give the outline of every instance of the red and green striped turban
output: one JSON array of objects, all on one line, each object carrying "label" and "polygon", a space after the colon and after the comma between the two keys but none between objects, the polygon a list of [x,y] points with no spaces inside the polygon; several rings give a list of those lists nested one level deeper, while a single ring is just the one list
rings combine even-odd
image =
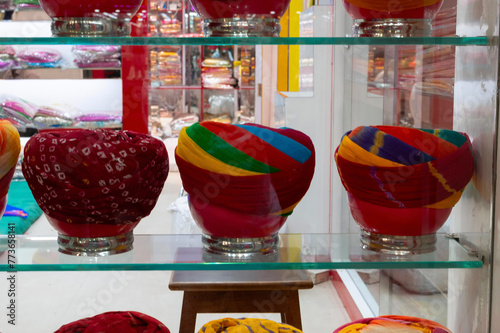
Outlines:
[{"label": "red and green striped turban", "polygon": [[449,130],[433,130],[388,126],[361,126],[345,134],[335,154],[338,170],[343,184],[348,193],[357,199],[381,206],[392,208],[414,208],[421,207],[441,209],[453,207],[459,200],[474,171],[474,164],[470,140],[466,134]]},{"label": "red and green striped turban", "polygon": [[451,333],[451,331],[445,327],[435,322],[428,320],[414,317],[404,316],[382,316],[374,318],[365,318],[342,326],[332,333],[372,333],[393,332],[416,333]]},{"label": "red and green striped turban", "polygon": [[21,148],[19,134],[16,128],[7,120],[0,120],[0,198],[3,198],[8,192],[10,184],[14,174],[16,165],[18,161]]},{"label": "red and green striped turban", "polygon": [[[144,217],[149,215],[156,203],[168,174],[168,154],[163,142],[148,135],[130,131],[76,129],[42,132],[32,137],[26,145],[23,163],[23,173],[37,202],[48,217],[74,225],[94,224],[99,225],[123,225],[137,223]],[[79,237],[91,237],[82,235]]]},{"label": "red and green striped turban", "polygon": [[223,319],[211,321],[204,325],[197,333],[303,333],[300,330],[289,325],[280,323],[265,319],[243,318],[239,319],[227,318],[223,318]]},{"label": "red and green striped turban", "polygon": [[269,215],[285,216],[290,215],[295,207],[307,191],[313,176],[315,164],[315,153],[313,144],[309,137],[303,133],[289,128],[276,129],[254,124],[236,125],[205,121],[183,129],[180,134],[176,151],[176,160],[184,187],[191,199],[242,213],[262,216]]},{"label": "red and green striped turban", "polygon": [[139,312],[131,311],[117,311],[113,312],[108,312],[97,315],[93,317],[86,318],[69,323],[59,328],[55,333],[109,333],[113,332],[120,333],[170,333],[169,329],[157,319]]}]

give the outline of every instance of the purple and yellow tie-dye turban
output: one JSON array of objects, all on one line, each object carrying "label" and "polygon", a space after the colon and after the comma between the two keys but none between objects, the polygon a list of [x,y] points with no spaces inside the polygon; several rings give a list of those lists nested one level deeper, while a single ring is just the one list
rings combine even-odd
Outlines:
[{"label": "purple and yellow tie-dye turban", "polygon": [[414,317],[404,316],[379,316],[381,317],[369,318],[365,318],[342,326],[334,331],[333,333],[372,333],[393,332],[416,333],[451,333],[451,331],[445,327],[435,322],[428,320]]},{"label": "purple and yellow tie-dye turban", "polygon": [[253,124],[235,125],[206,121],[181,130],[175,156],[185,190],[193,197],[205,195],[208,184],[217,184],[217,188],[203,198],[214,205],[242,213],[256,215],[290,215],[295,207],[307,191],[313,176],[315,164],[315,153],[313,144],[309,137],[303,133],[289,128],[275,129]]},{"label": "purple and yellow tie-dye turban", "polygon": [[381,206],[393,208],[408,208],[423,207],[440,209],[453,207],[459,200],[474,171],[474,165],[471,144],[466,134],[449,130],[432,130],[387,126],[361,126],[345,134],[335,154],[338,170],[343,184],[348,193],[357,199]]},{"label": "purple and yellow tie-dye turban", "polygon": [[240,319],[224,318],[223,319],[211,321],[204,325],[197,333],[274,333],[303,333],[300,330],[289,325],[275,322],[270,320],[264,319],[244,318]]}]

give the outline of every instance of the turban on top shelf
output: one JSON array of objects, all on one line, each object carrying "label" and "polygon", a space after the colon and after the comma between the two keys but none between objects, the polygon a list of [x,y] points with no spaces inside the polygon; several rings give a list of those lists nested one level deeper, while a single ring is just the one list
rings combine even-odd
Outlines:
[{"label": "turban on top shelf", "polygon": [[75,321],[62,326],[54,333],[139,333],[170,333],[169,329],[166,326],[156,319],[142,313],[133,311],[116,311],[114,312],[108,312],[97,315],[93,317],[86,318]]},{"label": "turban on top shelf", "polygon": [[243,318],[239,319],[227,318],[222,318],[224,319],[210,321],[201,328],[198,332],[201,333],[252,333],[303,333],[300,330],[289,325],[280,323],[265,319]]},{"label": "turban on top shelf", "polygon": [[374,318],[365,318],[342,326],[332,333],[370,333],[393,332],[416,333],[451,333],[451,331],[445,327],[435,322],[428,320],[414,317],[404,316],[382,316]]},{"label": "turban on top shelf", "polygon": [[[89,224],[104,226],[134,226],[144,217],[149,215],[156,203],[168,174],[168,155],[164,144],[151,136],[130,131],[98,130],[77,129],[41,132],[30,139],[26,145],[23,166],[23,173],[37,202],[50,220],[54,220],[75,226]],[[109,236],[108,235],[69,235],[77,237],[86,237]]]},{"label": "turban on top shelf", "polygon": [[315,153],[313,144],[309,137],[303,133],[289,128],[276,129],[253,124],[235,125],[206,121],[183,129],[180,134],[176,151],[176,159],[184,188],[189,195],[191,203],[199,207],[209,206],[217,207],[236,214],[251,216],[284,218],[290,214],[308,190],[313,176],[315,164]]}]

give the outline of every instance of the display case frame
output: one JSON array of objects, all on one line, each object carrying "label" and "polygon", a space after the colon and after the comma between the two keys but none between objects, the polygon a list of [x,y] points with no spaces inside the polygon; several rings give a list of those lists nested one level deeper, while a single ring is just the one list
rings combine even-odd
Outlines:
[{"label": "display case frame", "polygon": [[[166,45],[274,45],[333,45],[333,65],[330,72],[334,78],[331,109],[333,122],[331,136],[325,139],[328,149],[335,147],[344,132],[357,124],[355,119],[363,121],[362,110],[353,103],[357,98],[351,85],[353,81],[351,72],[354,49],[372,45],[456,45],[455,96],[454,104],[455,108],[454,128],[469,133],[476,153],[476,180],[470,184],[455,211],[447,238],[442,236],[440,241],[459,252],[459,259],[439,261],[421,260],[368,259],[360,262],[347,261],[342,258],[337,261],[321,255],[329,254],[338,242],[336,238],[348,233],[350,238],[357,238],[348,214],[339,181],[336,177],[333,163],[329,166],[331,174],[331,184],[338,192],[325,191],[335,210],[327,219],[333,241],[324,248],[316,249],[306,245],[322,243],[317,240],[327,236],[318,236],[313,234],[283,235],[283,239],[296,237],[300,238],[302,249],[301,260],[272,263],[258,260],[252,263],[192,263],[161,259],[151,262],[135,262],[124,257],[95,258],[91,263],[82,258],[67,258],[62,262],[57,259],[49,264],[30,264],[30,254],[37,250],[47,250],[43,244],[49,243],[48,252],[59,258],[64,258],[55,251],[55,238],[15,236],[19,253],[27,252],[27,261],[19,261],[12,266],[1,263],[0,270],[7,272],[27,271],[134,270],[187,270],[248,269],[358,269],[387,268],[394,269],[425,268],[450,269],[448,309],[448,325],[453,332],[478,333],[494,332],[500,321],[495,315],[500,309],[500,287],[493,283],[500,273],[498,232],[500,220],[496,213],[500,208],[500,203],[496,196],[496,189],[499,185],[496,175],[500,160],[497,153],[498,141],[498,16],[499,3],[494,0],[474,1],[458,0],[458,9],[457,37],[381,38],[365,38],[339,37],[349,33],[350,20],[341,11],[341,3],[335,3],[335,37],[239,38],[158,37],[42,38],[0,38],[0,44],[35,45],[80,44],[108,44],[129,46]],[[159,241],[169,243],[170,236],[158,236]],[[144,107],[136,117],[144,122]],[[155,237],[144,236],[144,243],[152,242]],[[161,257],[162,250],[148,254]],[[9,240],[7,236],[0,239],[4,245]],[[142,84],[138,78],[129,83]],[[293,115],[293,111],[287,110],[289,117]],[[388,119],[382,111],[381,118]],[[137,245],[138,250],[141,246],[142,239]],[[326,193],[313,193],[318,196]]]}]

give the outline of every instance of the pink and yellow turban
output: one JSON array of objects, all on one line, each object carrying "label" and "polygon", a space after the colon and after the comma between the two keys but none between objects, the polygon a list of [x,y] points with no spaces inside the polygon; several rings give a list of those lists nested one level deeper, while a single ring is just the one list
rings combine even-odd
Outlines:
[{"label": "pink and yellow turban", "polygon": [[333,333],[378,333],[387,332],[422,333],[451,333],[451,331],[445,327],[435,322],[428,320],[414,317],[404,316],[381,316],[374,318],[365,318],[342,326],[334,331]]},{"label": "pink and yellow turban", "polygon": [[93,317],[86,318],[64,325],[58,329],[55,333],[109,333],[113,332],[120,333],[170,333],[169,329],[166,326],[156,319],[142,313],[133,311],[117,311],[115,312],[108,312],[97,315]]},{"label": "pink and yellow turban", "polygon": [[459,200],[474,171],[474,164],[470,140],[466,134],[449,130],[432,130],[387,126],[361,126],[345,134],[335,154],[338,170],[343,184],[348,193],[357,199],[377,205],[392,208],[414,208],[421,207],[441,209],[453,207]]},{"label": "pink and yellow turban", "polygon": [[289,325],[275,322],[270,320],[264,319],[244,318],[240,319],[224,318],[223,319],[211,321],[204,325],[197,333],[272,333],[303,333],[300,330]]},{"label": "pink and yellow turban", "polygon": [[23,163],[23,173],[37,202],[48,217],[74,225],[92,224],[105,225],[123,225],[136,223],[149,214],[154,207],[163,188],[169,169],[168,156],[164,143],[148,135],[128,131],[74,129],[42,132],[32,137],[26,145]]},{"label": "pink and yellow turban", "polygon": [[184,188],[193,200],[204,201],[210,204],[240,213],[264,216],[270,215],[281,216],[289,216],[308,189],[313,176],[315,164],[315,153],[313,144],[309,137],[303,133],[289,128],[275,129],[253,124],[235,125],[206,121],[183,129],[180,134],[176,151],[176,159]]},{"label": "pink and yellow turban", "polygon": [[18,131],[8,120],[0,120],[0,198],[3,198],[8,192],[10,184],[14,174],[16,165],[18,161],[20,152],[21,151],[20,138]]}]

